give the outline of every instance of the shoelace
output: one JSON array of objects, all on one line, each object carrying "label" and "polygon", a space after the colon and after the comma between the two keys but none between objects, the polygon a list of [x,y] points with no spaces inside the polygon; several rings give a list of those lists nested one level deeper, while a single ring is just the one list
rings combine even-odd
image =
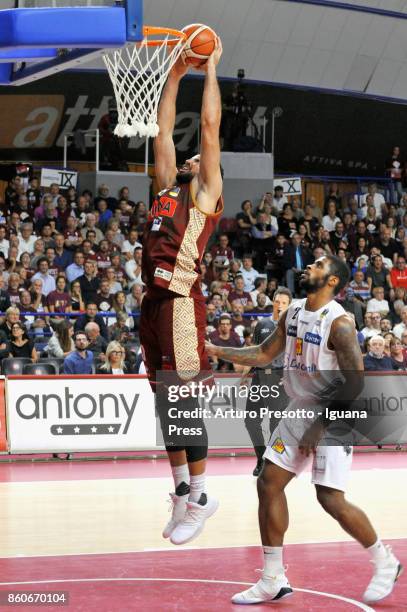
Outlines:
[{"label": "shoelace", "polygon": [[[369,561],[374,565],[376,569],[380,569],[382,568],[381,564],[382,560],[378,560],[372,559]],[[392,548],[390,545],[386,545],[385,548],[389,557],[392,555]]]},{"label": "shoelace", "polygon": [[185,524],[193,524],[199,520],[201,515],[203,506],[200,507],[200,508],[188,507],[183,522]]}]

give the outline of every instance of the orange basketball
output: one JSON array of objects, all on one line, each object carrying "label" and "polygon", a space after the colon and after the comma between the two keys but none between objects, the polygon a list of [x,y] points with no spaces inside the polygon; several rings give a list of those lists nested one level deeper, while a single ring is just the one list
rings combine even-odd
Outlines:
[{"label": "orange basketball", "polygon": [[182,53],[182,57],[185,63],[197,66],[204,64],[215,49],[216,41],[216,33],[208,26],[201,24],[192,24],[183,28],[183,32],[188,36]]}]

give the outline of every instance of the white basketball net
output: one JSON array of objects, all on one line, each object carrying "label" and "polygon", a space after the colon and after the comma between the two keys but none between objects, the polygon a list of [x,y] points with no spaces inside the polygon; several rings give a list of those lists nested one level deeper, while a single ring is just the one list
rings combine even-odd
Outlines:
[{"label": "white basketball net", "polygon": [[[120,137],[156,137],[160,131],[157,122],[157,113],[162,90],[170,70],[178,58],[184,46],[184,40],[181,36],[177,41],[168,34],[153,46],[147,45],[148,35],[140,43],[127,45],[121,49],[104,53],[103,58],[113,85],[118,111],[118,123],[114,133]],[[172,44],[168,44],[171,39]]]}]

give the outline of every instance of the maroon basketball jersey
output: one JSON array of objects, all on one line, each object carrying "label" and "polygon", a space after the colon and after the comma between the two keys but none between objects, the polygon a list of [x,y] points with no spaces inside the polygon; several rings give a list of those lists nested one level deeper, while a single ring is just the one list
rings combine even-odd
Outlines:
[{"label": "maroon basketball jersey", "polygon": [[203,298],[200,283],[201,274],[200,265],[208,240],[214,230],[223,211],[223,199],[218,200],[215,214],[205,214],[199,208],[191,193],[191,184],[175,185],[160,192],[154,201],[143,234],[142,280],[150,290],[157,289],[166,290],[172,293],[188,297]]}]

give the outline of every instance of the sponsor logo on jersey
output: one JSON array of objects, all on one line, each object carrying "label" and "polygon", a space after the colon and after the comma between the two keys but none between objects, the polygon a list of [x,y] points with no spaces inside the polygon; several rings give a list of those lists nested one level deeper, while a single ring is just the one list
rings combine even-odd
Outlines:
[{"label": "sponsor logo on jersey", "polygon": [[280,454],[283,454],[285,450],[285,446],[281,438],[277,437],[279,438],[276,438],[271,447],[273,450]]},{"label": "sponsor logo on jersey", "polygon": [[163,220],[162,217],[158,217],[154,218],[151,229],[151,231],[159,231],[160,228]]},{"label": "sponsor logo on jersey", "polygon": [[169,196],[175,197],[179,197],[178,196],[180,192],[181,188],[179,187],[173,186],[169,192],[168,191]]},{"label": "sponsor logo on jersey", "polygon": [[318,334],[307,332],[304,337],[304,341],[315,345],[320,345],[322,340],[322,337]]},{"label": "sponsor logo on jersey", "polygon": [[296,341],[296,355],[302,355],[303,351],[303,339],[301,338],[297,338]]},{"label": "sponsor logo on jersey", "polygon": [[286,361],[284,365],[284,370],[296,370],[304,372],[313,373],[317,371],[317,367],[316,364],[312,364],[308,365],[302,363],[295,358],[291,359],[289,355],[286,355]]},{"label": "sponsor logo on jersey", "polygon": [[292,325],[288,325],[287,331],[287,335],[292,337],[296,337],[297,335],[297,326]]},{"label": "sponsor logo on jersey", "polygon": [[171,281],[172,277],[172,273],[171,272],[161,268],[158,267],[155,269],[154,276],[162,279],[167,281]]},{"label": "sponsor logo on jersey", "polygon": [[174,199],[164,195],[154,201],[150,212],[150,216],[153,217],[164,216],[172,218],[174,215],[178,204],[177,200]]}]

